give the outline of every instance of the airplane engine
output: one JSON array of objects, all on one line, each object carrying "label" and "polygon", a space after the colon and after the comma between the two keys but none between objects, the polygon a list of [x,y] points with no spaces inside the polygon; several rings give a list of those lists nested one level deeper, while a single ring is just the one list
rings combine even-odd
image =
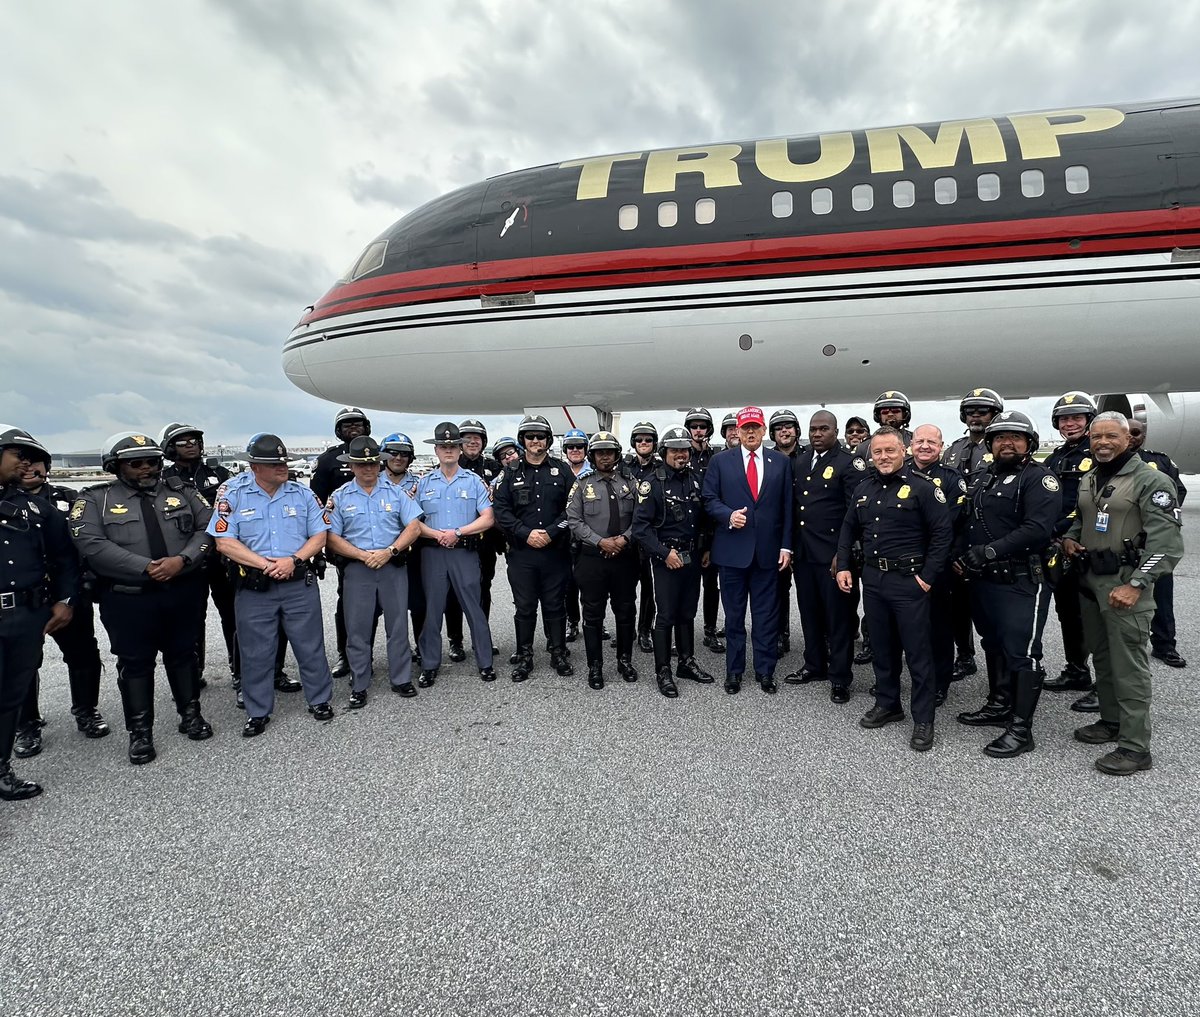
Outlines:
[{"label": "airplane engine", "polygon": [[1100,411],[1114,410],[1145,421],[1147,430],[1146,447],[1169,454],[1184,474],[1200,473],[1200,392],[1143,395],[1111,394],[1097,396]]}]

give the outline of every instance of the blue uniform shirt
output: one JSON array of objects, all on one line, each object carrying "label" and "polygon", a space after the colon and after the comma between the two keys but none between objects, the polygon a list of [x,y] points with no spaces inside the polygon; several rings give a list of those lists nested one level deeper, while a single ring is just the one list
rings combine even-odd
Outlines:
[{"label": "blue uniform shirt", "polygon": [[311,536],[331,528],[312,491],[295,481],[285,481],[272,498],[254,480],[240,484],[230,483],[218,497],[216,510],[211,518],[207,532],[212,536],[236,538],[250,550],[265,557],[275,558],[293,556]]},{"label": "blue uniform shirt", "polygon": [[393,543],[403,529],[414,520],[421,518],[422,512],[419,506],[404,490],[381,475],[373,491],[369,494],[355,481],[350,481],[336,490],[331,497],[329,507],[331,531],[361,550],[372,550],[384,548]]},{"label": "blue uniform shirt", "polygon": [[452,480],[447,481],[440,468],[436,469],[422,477],[418,485],[416,497],[427,524],[430,528],[438,530],[451,530],[463,527],[473,522],[491,506],[488,488],[476,473],[459,467]]}]

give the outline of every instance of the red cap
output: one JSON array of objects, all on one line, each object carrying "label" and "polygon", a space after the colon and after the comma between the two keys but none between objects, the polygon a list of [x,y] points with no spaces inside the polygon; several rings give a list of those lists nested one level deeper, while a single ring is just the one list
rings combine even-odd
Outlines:
[{"label": "red cap", "polygon": [[765,426],[765,420],[763,412],[759,407],[753,406],[746,406],[737,413],[736,421],[739,428],[748,424],[757,424],[761,426]]}]

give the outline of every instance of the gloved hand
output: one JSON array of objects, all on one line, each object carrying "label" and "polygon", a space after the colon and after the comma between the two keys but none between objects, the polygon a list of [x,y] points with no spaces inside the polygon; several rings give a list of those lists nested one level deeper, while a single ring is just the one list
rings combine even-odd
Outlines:
[{"label": "gloved hand", "polygon": [[976,545],[969,548],[964,556],[964,560],[969,568],[973,570],[981,570],[988,561],[986,554],[986,545]]}]

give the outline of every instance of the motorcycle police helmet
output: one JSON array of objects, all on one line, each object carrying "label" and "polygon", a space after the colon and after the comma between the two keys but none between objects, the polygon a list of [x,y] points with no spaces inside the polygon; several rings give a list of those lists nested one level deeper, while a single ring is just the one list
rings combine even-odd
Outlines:
[{"label": "motorcycle police helmet", "polygon": [[985,409],[995,414],[1003,411],[1004,405],[1002,397],[994,390],[987,388],[976,388],[963,397],[960,401],[960,421],[966,424],[968,409]]},{"label": "motorcycle police helmet", "polygon": [[476,435],[480,437],[485,446],[488,440],[488,436],[486,428],[481,421],[474,419],[465,419],[459,425],[459,431],[461,436]]},{"label": "motorcycle police helmet", "polygon": [[26,453],[31,461],[42,461],[49,467],[52,458],[46,448],[26,431],[11,425],[0,424],[0,450],[11,448],[22,450]]},{"label": "motorcycle police helmet", "polygon": [[650,421],[638,421],[633,427],[630,433],[630,447],[636,450],[638,435],[649,436],[656,445],[658,440],[658,434],[657,429]]},{"label": "motorcycle police helmet", "polygon": [[722,438],[728,440],[728,436],[731,429],[737,431],[737,426],[736,415],[732,412],[725,415],[722,421],[721,428],[721,434]]},{"label": "motorcycle police helmet", "polygon": [[1001,433],[1016,433],[1025,435],[1029,442],[1028,455],[1036,452],[1040,445],[1039,435],[1029,417],[1022,412],[1013,410],[1000,412],[986,428],[984,434],[985,445],[990,453],[994,437]]},{"label": "motorcycle police helmet", "polygon": [[663,433],[660,443],[660,453],[668,449],[690,450],[691,446],[690,434],[682,427],[673,427]]},{"label": "motorcycle police helmet", "polygon": [[526,444],[526,439],[531,436],[543,437],[549,442],[553,437],[553,432],[546,418],[541,415],[526,415],[518,425],[517,440],[523,448]]},{"label": "motorcycle police helmet", "polygon": [[579,428],[572,428],[565,432],[562,439],[562,446],[565,453],[567,444],[583,444],[586,450],[589,444],[589,440],[586,432]]},{"label": "motorcycle police helmet", "polygon": [[874,402],[873,411],[873,417],[876,423],[882,425],[881,413],[882,409],[897,408],[903,410],[902,425],[907,426],[911,420],[911,405],[906,395],[902,392],[894,390],[882,392]]},{"label": "motorcycle police helmet", "polygon": [[365,434],[369,435],[371,430],[370,420],[361,408],[345,406],[341,408],[335,416],[334,429],[335,436],[340,440],[345,440],[342,431],[342,426],[347,423],[357,421],[362,421],[365,428]]},{"label": "motorcycle police helmet", "polygon": [[337,458],[339,462],[350,464],[380,464],[381,447],[370,435],[362,435],[351,440],[346,453],[340,454]]},{"label": "motorcycle police helmet", "polygon": [[117,475],[119,461],[153,458],[160,460],[160,467],[163,454],[159,446],[148,436],[139,432],[123,431],[109,437],[101,447],[101,462],[103,471]]},{"label": "motorcycle police helmet", "polygon": [[505,451],[510,448],[519,453],[520,447],[517,442],[516,438],[509,436],[501,436],[494,444],[491,451],[491,455],[499,461]]},{"label": "motorcycle police helmet", "polygon": [[707,428],[707,432],[706,437],[711,437],[714,431],[714,425],[712,416],[709,410],[703,407],[695,407],[687,411],[684,418],[683,425],[685,429],[690,429],[693,422],[706,424]]},{"label": "motorcycle police helmet", "polygon": [[1081,391],[1072,391],[1064,394],[1056,401],[1052,409],[1051,416],[1052,423],[1057,426],[1060,417],[1081,414],[1086,416],[1088,426],[1099,410],[1091,395]]},{"label": "motorcycle police helmet", "polygon": [[[799,421],[794,412],[788,409],[783,409],[773,412],[770,416],[768,429],[771,440],[775,441],[775,432],[778,427],[790,425],[799,431]],[[734,422],[736,427],[736,416]]]},{"label": "motorcycle police helmet", "polygon": [[415,447],[411,438],[406,434],[399,432],[393,432],[385,437],[380,447],[381,453],[387,456],[392,456],[405,454],[411,457],[415,456]]},{"label": "motorcycle police helmet", "polygon": [[259,433],[252,438],[247,447],[248,460],[250,464],[269,465],[287,465],[289,461],[287,450],[281,439],[276,435],[268,433]]},{"label": "motorcycle police helmet", "polygon": [[199,427],[179,422],[173,422],[166,425],[162,430],[158,438],[158,443],[165,457],[174,462],[176,458],[175,443],[178,438],[194,434],[201,441],[201,450],[203,454],[203,431]]},{"label": "motorcycle police helmet", "polygon": [[611,432],[603,431],[598,431],[592,437],[587,448],[587,458],[590,464],[595,468],[595,453],[602,451],[613,451],[619,461],[621,448],[620,442]]}]

